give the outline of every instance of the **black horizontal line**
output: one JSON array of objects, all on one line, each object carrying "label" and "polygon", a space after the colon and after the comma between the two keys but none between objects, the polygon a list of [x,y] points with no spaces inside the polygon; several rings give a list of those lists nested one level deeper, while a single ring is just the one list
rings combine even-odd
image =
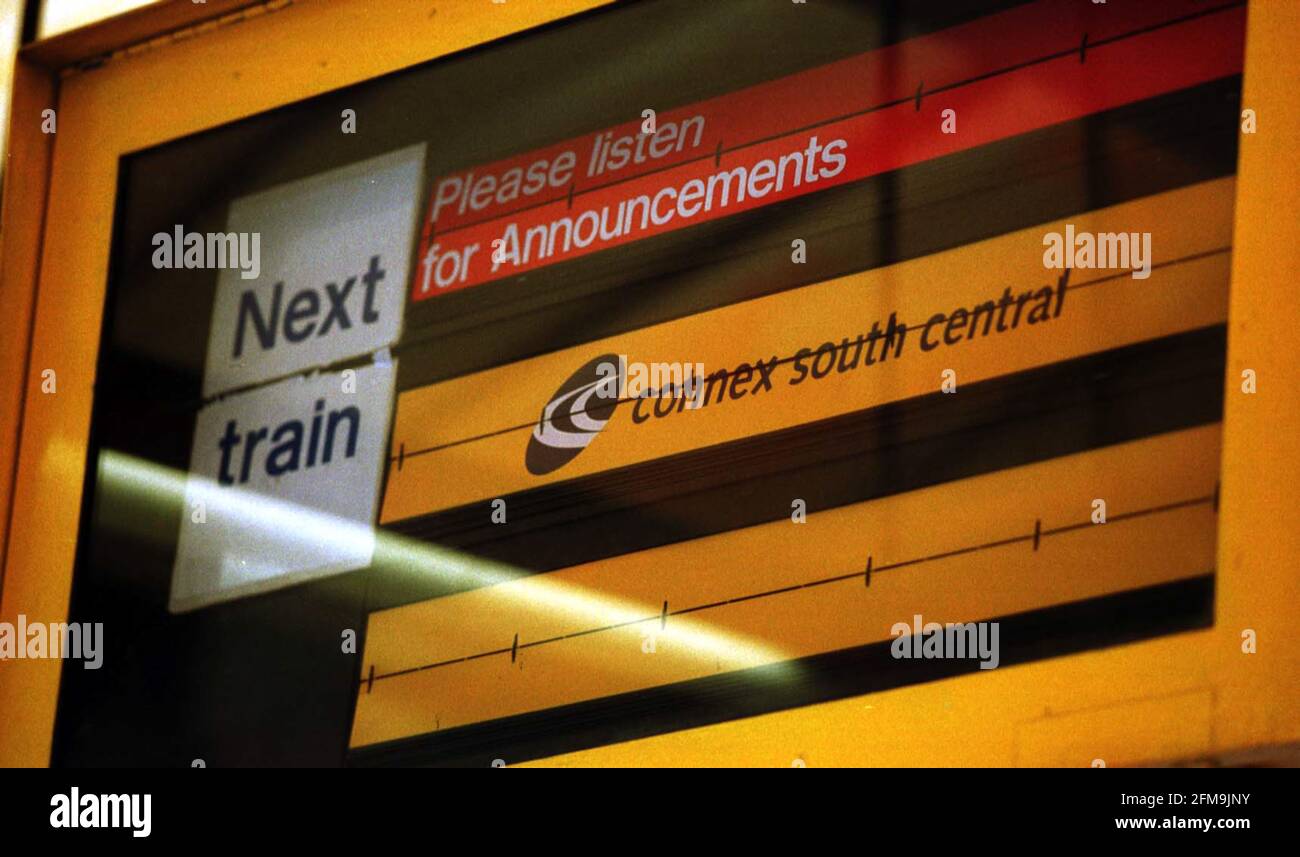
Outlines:
[{"label": "black horizontal line", "polygon": [[[485,766],[497,757],[519,762],[557,756],[609,744],[716,724],[793,708],[978,673],[978,662],[968,659],[899,660],[891,656],[892,639],[875,642],[758,667],[729,671],[527,712],[428,731],[350,749],[347,764],[361,767],[412,766]],[[1010,614],[980,617],[980,621],[997,622],[1002,630],[1001,668],[1147,640],[1174,633],[1212,627],[1215,575],[1212,567],[1178,580]]]},{"label": "black horizontal line", "polygon": [[[599,627],[587,629],[518,645],[518,649],[529,648],[658,620],[664,617],[680,616],[744,602],[845,581],[861,579],[866,572],[861,569],[852,572],[744,595]],[[1201,505],[1214,504],[1214,493],[1203,496],[1109,516],[1105,524],[1095,524],[1092,520],[1041,530],[1037,536],[1041,539],[1095,526],[1102,526]],[[873,566],[872,574],[910,567],[1019,543],[1035,541],[1035,533],[1025,534],[897,562]],[[513,652],[513,647],[498,649],[381,674],[373,674],[372,682]]]},{"label": "black horizontal line", "polygon": [[[400,441],[403,463],[419,456],[523,430],[531,430],[537,422],[531,421],[433,446],[411,450],[405,449],[405,441]],[[1231,252],[1233,248],[1229,245],[1195,253],[1164,262],[1151,265],[1152,271],[1200,260],[1207,257]],[[1126,270],[1115,274],[1075,283],[1067,283],[1067,292],[1131,277],[1131,271]],[[571,414],[581,414],[597,408],[609,408],[647,398],[661,398],[656,396],[620,397],[612,402],[604,401],[586,408],[569,412]],[[773,365],[778,366],[793,362],[798,354],[778,359]],[[832,353],[837,354],[841,349],[848,350],[848,345],[835,346]],[[389,462],[397,461],[399,456],[389,455]]]},{"label": "black horizontal line", "polygon": [[[577,191],[571,187],[560,196],[528,204],[508,211],[443,229],[434,228],[434,235],[443,236],[490,223],[560,202],[578,197],[655,175],[676,168],[710,160],[720,160],[721,156],[850,119],[914,102],[916,93],[729,147],[657,167],[622,178],[605,182]],[[1080,48],[1072,47],[947,84],[924,92],[925,96],[946,92],[1058,59],[1077,56]],[[1114,43],[1245,5],[1245,0],[1229,3],[1123,33],[1089,44],[1090,49]],[[596,134],[603,134],[607,129],[597,129]],[[693,105],[686,105],[677,109],[688,109]],[[502,160],[509,160],[519,155],[515,154]]]}]

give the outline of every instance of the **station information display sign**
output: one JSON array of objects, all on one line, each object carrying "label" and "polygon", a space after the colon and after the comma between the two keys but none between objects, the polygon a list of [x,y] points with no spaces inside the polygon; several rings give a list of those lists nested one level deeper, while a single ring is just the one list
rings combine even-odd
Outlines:
[{"label": "station information display sign", "polygon": [[[125,158],[91,446],[118,461],[143,460],[184,487],[136,530],[117,513],[118,471],[100,470],[81,538],[73,614],[120,609],[116,593],[137,585],[143,594],[119,656],[159,683],[185,688],[144,719],[145,686],[69,675],[61,693],[77,702],[55,743],[62,762],[94,763],[111,743],[166,761],[135,723],[175,723],[172,746],[212,745],[238,765],[254,745],[291,764],[511,763],[1212,625],[1219,474],[1246,4],[1169,0],[1123,4],[992,1],[988,4],[905,4],[894,22],[865,7],[828,8],[776,54],[696,36],[691,3],[628,4],[282,108]],[[676,16],[696,67],[611,53],[609,90],[577,104],[551,76],[520,73],[569,44],[637,43],[652,5]],[[898,657],[896,627],[915,622],[998,624],[998,649],[960,663]],[[242,263],[210,271],[150,264],[149,238],[172,231],[232,235]],[[186,712],[199,691],[225,698],[246,746]],[[209,183],[184,187],[195,164],[225,153]],[[507,115],[501,93],[514,80],[531,111]],[[186,313],[158,314],[165,296],[185,301]],[[835,15],[862,27],[844,36]],[[359,133],[338,130],[350,111]]]},{"label": "station information display sign", "polygon": [[[1045,443],[941,485],[910,476],[845,505],[812,510],[804,529],[789,516],[830,456],[856,447],[829,438],[900,430],[899,408],[933,428],[946,457],[982,454],[955,412],[958,383],[1035,399],[1100,372],[1096,360],[1141,348],[1221,354],[1231,253],[1234,182],[1229,175],[1086,211],[961,247],[709,310],[398,393],[381,524],[430,539],[505,507],[522,527],[545,527],[556,503],[601,510],[689,493],[706,472],[787,471],[788,494],[744,501],[765,506],[751,527],[699,527],[696,538],[644,538],[650,548],[624,554],[592,544],[554,548],[541,573],[372,613],[351,740],[354,748],[382,748],[425,735],[433,747],[452,747],[475,729],[530,724],[569,705],[618,723],[620,700],[670,698],[692,686],[770,693],[764,686],[846,652],[878,653],[903,612],[952,623],[1034,613],[1138,591],[1196,592],[1213,572],[1218,429],[1213,405],[1061,448]],[[524,293],[530,271],[767,206],[1239,73],[1244,9],[1145,3],[1085,23],[1042,1],[657,115],[655,130],[630,122],[433,180],[410,292],[416,304],[510,277]],[[877,473],[921,466],[916,457],[851,465],[870,482],[890,483]],[[1123,522],[1089,530],[1092,500],[1106,494]],[[1133,351],[1134,385],[1174,384]],[[628,367],[662,367],[655,385],[628,393]],[[1216,403],[1218,368],[1211,357],[1207,377],[1188,395]],[[836,450],[810,466],[793,451],[818,444]],[[608,521],[614,541],[635,514]],[[1128,420],[1098,405],[1097,420]],[[1025,380],[1055,371],[1057,382]]]}]

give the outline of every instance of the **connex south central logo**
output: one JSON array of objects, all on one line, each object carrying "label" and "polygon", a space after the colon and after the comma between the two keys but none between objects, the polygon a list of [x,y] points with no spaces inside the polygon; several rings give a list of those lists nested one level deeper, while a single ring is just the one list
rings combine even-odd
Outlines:
[{"label": "connex south central logo", "polygon": [[557,391],[543,409],[539,423],[535,426],[526,451],[525,462],[528,471],[536,476],[553,472],[575,458],[605,426],[619,403],[618,394],[622,387],[619,355],[606,354],[594,359],[577,370]]}]

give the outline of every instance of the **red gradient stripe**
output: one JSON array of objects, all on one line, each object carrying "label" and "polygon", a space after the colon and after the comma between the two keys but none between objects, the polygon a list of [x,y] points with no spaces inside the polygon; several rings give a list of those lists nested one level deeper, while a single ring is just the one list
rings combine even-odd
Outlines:
[{"label": "red gradient stripe", "polygon": [[[1239,72],[1242,66],[1245,8],[1176,0],[1109,6],[1044,1],[660,115],[660,123],[704,115],[705,142],[674,157],[695,160],[665,169],[674,155],[640,165],[654,173],[613,181],[607,173],[593,181],[585,178],[587,157],[596,134],[476,169],[478,174],[530,163],[541,155],[574,149],[578,163],[571,209],[567,193],[508,215],[467,212],[456,225],[426,221],[411,290],[416,301],[860,179]],[[517,266],[506,264],[491,272],[490,243],[513,221],[522,235],[530,227],[608,205],[617,212],[619,202],[668,187],[805,148],[813,134],[823,146],[838,137],[848,142],[847,167],[834,177],[656,225]],[[440,289],[426,284],[421,260],[435,241],[441,254],[479,243],[466,278]],[[941,111],[956,110],[957,134],[940,134]],[[890,107],[829,122],[831,118],[890,101],[902,101]],[[783,129],[805,128],[773,138],[775,122]],[[716,167],[713,155],[719,141],[726,147]],[[1190,15],[1195,17],[1167,26],[1158,25]],[[919,110],[913,97],[923,83]],[[620,127],[637,131],[637,122]]]}]

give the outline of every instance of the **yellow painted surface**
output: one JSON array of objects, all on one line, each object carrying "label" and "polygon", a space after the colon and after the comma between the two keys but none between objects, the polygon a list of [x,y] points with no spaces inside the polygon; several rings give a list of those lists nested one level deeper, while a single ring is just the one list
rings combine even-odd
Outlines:
[{"label": "yellow painted surface", "polygon": [[[1295,629],[1300,626],[1300,458],[1300,399],[1294,379],[1300,353],[1296,338],[1300,317],[1294,284],[1300,265],[1300,162],[1295,153],[1300,134],[1300,105],[1295,96],[1295,81],[1300,78],[1300,57],[1294,47],[1294,35],[1300,31],[1300,4],[1264,2],[1250,4],[1242,105],[1263,118],[1257,133],[1241,138],[1233,278],[1230,298],[1222,489],[1224,501],[1220,535],[1216,619],[1221,638],[1212,651],[1218,706],[1215,719],[1215,747],[1229,748],[1300,738],[1300,646],[1295,645]],[[1259,654],[1249,658],[1239,654],[1242,630],[1254,629],[1260,641]],[[1256,395],[1243,394],[1241,372],[1251,368],[1260,380]]]},{"label": "yellow painted surface", "polygon": [[1097,766],[1098,759],[1106,767],[1139,764],[1154,760],[1173,760],[1193,757],[1211,742],[1214,705],[1213,693],[1204,688],[1157,697],[1130,699],[1055,715],[1051,713],[1017,724],[1016,753],[1043,765],[1058,767]]},{"label": "yellow painted surface", "polygon": [[28,338],[35,309],[36,285],[42,226],[41,210],[48,187],[48,171],[54,145],[50,136],[39,132],[39,122],[31,120],[55,101],[55,82],[49,74],[21,60],[14,66],[12,105],[14,116],[29,118],[13,125],[3,183],[4,200],[0,218],[0,319],[4,319],[4,334],[0,336],[0,593],[3,589],[3,556],[8,540],[14,474],[23,402],[28,376]]}]

